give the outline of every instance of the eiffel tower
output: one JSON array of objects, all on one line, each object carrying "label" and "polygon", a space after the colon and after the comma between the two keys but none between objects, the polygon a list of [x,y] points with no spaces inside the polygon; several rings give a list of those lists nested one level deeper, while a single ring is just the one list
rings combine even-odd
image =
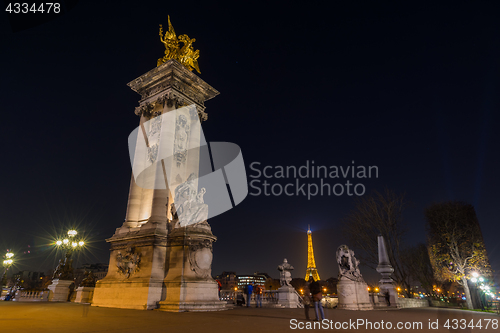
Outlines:
[{"label": "eiffel tower", "polygon": [[320,279],[316,266],[314,256],[312,241],[312,233],[310,229],[310,226],[308,224],[308,229],[307,233],[308,237],[308,260],[305,278],[306,282],[307,281],[312,278],[316,281],[319,281]]}]

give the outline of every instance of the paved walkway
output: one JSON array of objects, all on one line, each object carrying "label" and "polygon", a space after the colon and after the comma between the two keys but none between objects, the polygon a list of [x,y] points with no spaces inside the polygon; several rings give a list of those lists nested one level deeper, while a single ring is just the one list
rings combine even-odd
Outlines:
[{"label": "paved walkway", "polygon": [[[0,333],[49,332],[115,332],[119,333],[138,332],[166,332],[170,333],[185,332],[221,333],[226,332],[252,332],[256,333],[293,331],[290,327],[295,327],[294,319],[298,319],[296,332],[300,325],[314,325],[313,321],[304,321],[304,309],[238,308],[221,312],[185,313],[172,313],[157,311],[146,311],[91,307],[87,305],[71,303],[34,303],[0,302]],[[337,310],[325,309],[325,314],[328,319],[333,320],[333,331],[352,332],[401,332],[405,331],[438,332],[456,331],[441,327],[450,318],[450,326],[455,318],[460,326],[460,319],[464,319],[469,324],[472,319],[476,326],[481,318],[482,329],[474,328],[458,329],[457,332],[500,332],[500,327],[492,329],[493,320],[499,320],[500,316],[492,314],[450,309],[422,308],[416,309],[357,311]],[[362,324],[356,330],[352,323],[359,320],[371,321],[373,329]],[[416,326],[409,330],[395,328],[399,321],[411,326],[421,324],[421,328]],[[439,319],[439,329],[429,329],[429,319],[432,323]],[[377,324],[384,320],[384,329],[374,330]],[[336,321],[338,326],[343,324],[345,329],[335,329]],[[392,324],[393,328],[387,329],[387,322]],[[489,322],[489,329],[484,327]],[[310,314],[314,318],[314,310]]]}]

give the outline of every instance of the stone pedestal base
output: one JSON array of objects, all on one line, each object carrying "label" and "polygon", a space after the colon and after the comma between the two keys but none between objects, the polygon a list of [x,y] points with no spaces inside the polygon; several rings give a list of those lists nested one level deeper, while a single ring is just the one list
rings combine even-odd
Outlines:
[{"label": "stone pedestal base", "polygon": [[393,284],[382,284],[380,285],[379,286],[380,290],[379,297],[379,306],[386,306],[388,305],[386,300],[385,295],[388,291],[389,295],[390,305],[392,308],[392,306],[397,307],[398,295],[396,289],[395,289]]},{"label": "stone pedestal base", "polygon": [[296,308],[299,306],[300,302],[297,294],[294,288],[289,286],[284,286],[278,289],[278,304],[285,308]]},{"label": "stone pedestal base", "polygon": [[157,307],[157,302],[161,299],[163,284],[163,280],[137,279],[132,279],[131,278],[121,281],[115,280],[107,281],[103,279],[97,282],[92,303],[92,306],[109,307],[129,309],[147,310],[156,309]]},{"label": "stone pedestal base", "polygon": [[374,308],[370,300],[369,294],[367,288],[367,284],[364,282],[359,282],[350,280],[345,278],[341,278],[337,284],[338,304],[338,309],[355,310],[370,310]]},{"label": "stone pedestal base", "polygon": [[94,291],[94,287],[80,287],[76,289],[76,295],[75,302],[80,303],[91,303],[93,298]]},{"label": "stone pedestal base", "polygon": [[172,231],[168,239],[168,271],[164,283],[166,290],[166,294],[165,299],[158,303],[158,309],[164,311],[178,312],[189,311],[217,311],[226,309],[226,302],[219,300],[218,289],[218,284],[211,278],[212,248],[212,242],[217,239],[212,233],[209,224],[204,222],[192,226],[177,228]]},{"label": "stone pedestal base", "polygon": [[92,306],[110,307],[142,310],[155,309],[162,297],[163,281],[165,274],[166,246],[167,238],[166,224],[149,222],[140,228],[124,233],[122,229],[118,229],[117,233],[111,238],[107,240],[111,245],[111,252],[108,273],[104,279],[97,281],[92,302]]},{"label": "stone pedestal base", "polygon": [[214,281],[184,281],[186,282],[178,283],[174,282],[166,283],[167,296],[166,300],[158,303],[158,309],[164,311],[176,312],[193,311],[218,311],[226,309],[226,302],[219,300],[218,293],[218,284]]},{"label": "stone pedestal base", "polygon": [[48,286],[49,291],[50,289],[49,301],[58,302],[65,302],[68,300],[69,292],[69,287],[73,282],[73,280],[65,280],[53,279],[52,284]]}]

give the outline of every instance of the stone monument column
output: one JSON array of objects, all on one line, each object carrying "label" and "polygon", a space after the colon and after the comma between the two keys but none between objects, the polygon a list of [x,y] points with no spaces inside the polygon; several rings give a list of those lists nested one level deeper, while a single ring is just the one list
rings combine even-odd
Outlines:
[{"label": "stone monument column", "polygon": [[[140,118],[140,130],[136,140],[146,142],[147,151],[141,155],[136,148],[135,162],[148,167],[139,175],[132,175],[125,221],[112,237],[106,240],[111,245],[108,275],[95,284],[93,306],[141,309],[154,309],[167,293],[164,280],[169,267],[169,255],[166,250],[171,238],[167,233],[172,227],[169,217],[174,215],[172,211],[173,194],[178,186],[186,182],[191,174],[195,178],[194,185],[197,186],[197,178],[199,171],[199,152],[195,149],[200,146],[201,132],[200,123],[197,118],[203,121],[207,119],[204,102],[218,95],[217,91],[176,60],[171,59],[129,83],[129,87],[141,95],[141,99],[135,112]],[[160,145],[160,136],[174,137],[179,126],[183,126],[186,136],[184,150],[176,151],[174,145]],[[195,105],[181,112],[175,122],[162,123],[162,115],[188,105]],[[213,241],[216,237],[203,235],[202,239]],[[157,156],[174,156],[158,161]]]},{"label": "stone monument column", "polygon": [[379,301],[380,304],[387,304],[385,300],[385,296],[388,292],[391,306],[397,306],[397,302],[398,296],[397,292],[394,286],[394,281],[391,277],[391,275],[394,271],[389,259],[384,238],[381,234],[378,237],[378,249],[379,263],[376,269],[382,276],[381,280],[379,282],[379,286],[381,298]]}]

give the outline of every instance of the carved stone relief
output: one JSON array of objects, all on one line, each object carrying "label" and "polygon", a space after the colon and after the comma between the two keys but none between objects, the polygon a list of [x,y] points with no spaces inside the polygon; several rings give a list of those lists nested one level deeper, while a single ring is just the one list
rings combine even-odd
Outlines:
[{"label": "carved stone relief", "polygon": [[136,272],[140,269],[141,254],[136,252],[134,247],[128,247],[124,254],[120,251],[118,253],[116,257],[116,264],[119,273],[126,276],[126,278],[131,277],[129,276]]}]

